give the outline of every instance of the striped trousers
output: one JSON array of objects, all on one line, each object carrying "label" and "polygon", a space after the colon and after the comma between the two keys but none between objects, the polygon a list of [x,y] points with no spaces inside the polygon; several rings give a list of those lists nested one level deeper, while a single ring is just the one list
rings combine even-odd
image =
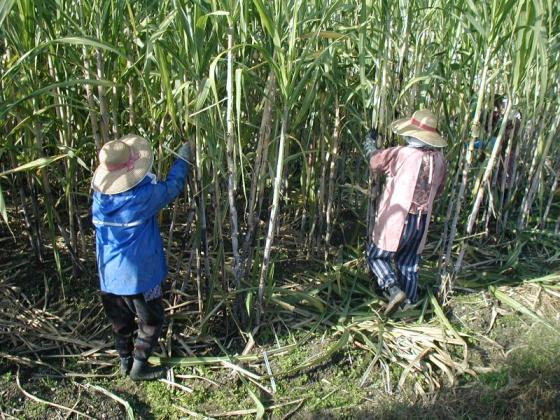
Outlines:
[{"label": "striped trousers", "polygon": [[[376,276],[379,285],[383,290],[397,284],[406,294],[408,299],[414,304],[418,298],[417,284],[418,286],[418,269],[420,258],[418,251],[424,232],[426,225],[426,214],[421,215],[409,213],[406,220],[397,251],[393,252],[380,249],[370,241],[367,248],[366,255],[368,266]],[[396,270],[391,266],[394,259]]]}]

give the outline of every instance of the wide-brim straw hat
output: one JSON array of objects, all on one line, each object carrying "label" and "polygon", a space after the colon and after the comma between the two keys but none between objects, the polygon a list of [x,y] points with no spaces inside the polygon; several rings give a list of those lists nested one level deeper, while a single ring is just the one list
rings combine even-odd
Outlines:
[{"label": "wide-brim straw hat", "polygon": [[95,171],[92,181],[92,186],[94,190],[108,195],[117,194],[129,190],[135,186],[144,178],[151,168],[153,163],[153,154],[149,142],[143,137],[133,134],[129,134],[119,139],[108,142],[102,147],[99,153],[99,165]]},{"label": "wide-brim straw hat", "polygon": [[399,135],[413,137],[425,143],[430,146],[437,147],[443,147],[447,146],[447,141],[437,132],[437,119],[431,111],[427,110],[418,110],[409,118],[398,119],[398,120],[392,122],[391,127],[393,132]]}]

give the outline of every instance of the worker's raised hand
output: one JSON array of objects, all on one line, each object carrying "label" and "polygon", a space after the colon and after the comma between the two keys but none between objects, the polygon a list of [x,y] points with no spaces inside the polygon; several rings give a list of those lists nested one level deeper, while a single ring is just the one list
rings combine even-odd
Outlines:
[{"label": "worker's raised hand", "polygon": [[190,161],[191,153],[191,147],[189,143],[183,143],[181,147],[178,149],[177,154],[183,159],[187,161]]},{"label": "worker's raised hand", "polygon": [[363,145],[364,151],[368,160],[369,160],[371,156],[377,149],[377,142],[376,144],[378,134],[376,129],[375,128],[371,128],[366,134]]}]

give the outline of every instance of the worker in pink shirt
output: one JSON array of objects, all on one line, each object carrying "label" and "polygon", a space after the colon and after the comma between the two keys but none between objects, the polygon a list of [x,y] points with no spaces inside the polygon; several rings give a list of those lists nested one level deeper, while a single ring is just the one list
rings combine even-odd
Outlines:
[{"label": "worker in pink shirt", "polygon": [[[446,142],[437,131],[437,120],[433,113],[427,110],[417,110],[412,117],[394,121],[391,125],[393,132],[404,137],[407,145],[378,150],[376,143],[377,132],[372,129],[365,138],[364,149],[372,171],[384,174],[386,178],[384,190],[380,199],[375,224],[366,253],[368,265],[377,278],[378,283],[388,299],[385,314],[389,315],[407,300],[413,304],[418,300],[418,270],[421,253],[424,247],[435,197],[442,191],[446,176],[446,164],[441,149],[446,146]],[[391,266],[394,260],[396,270]]]}]

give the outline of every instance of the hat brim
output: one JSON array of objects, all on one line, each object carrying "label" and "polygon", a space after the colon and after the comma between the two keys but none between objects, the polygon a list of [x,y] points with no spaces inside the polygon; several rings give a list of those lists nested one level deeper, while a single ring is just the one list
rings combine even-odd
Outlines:
[{"label": "hat brim", "polygon": [[421,129],[411,123],[409,118],[403,118],[395,121],[391,123],[391,128],[394,133],[400,135],[405,136],[409,136],[414,137],[430,146],[437,147],[446,147],[447,143],[445,139],[439,135],[439,133]]},{"label": "hat brim", "polygon": [[132,148],[139,154],[139,158],[134,162],[134,167],[130,170],[124,168],[119,170],[109,171],[107,167],[102,164],[98,166],[94,173],[92,181],[92,186],[94,190],[102,193],[112,195],[127,191],[136,186],[146,176],[153,164],[153,153],[149,143],[145,138],[134,134],[130,134],[119,139]]}]

